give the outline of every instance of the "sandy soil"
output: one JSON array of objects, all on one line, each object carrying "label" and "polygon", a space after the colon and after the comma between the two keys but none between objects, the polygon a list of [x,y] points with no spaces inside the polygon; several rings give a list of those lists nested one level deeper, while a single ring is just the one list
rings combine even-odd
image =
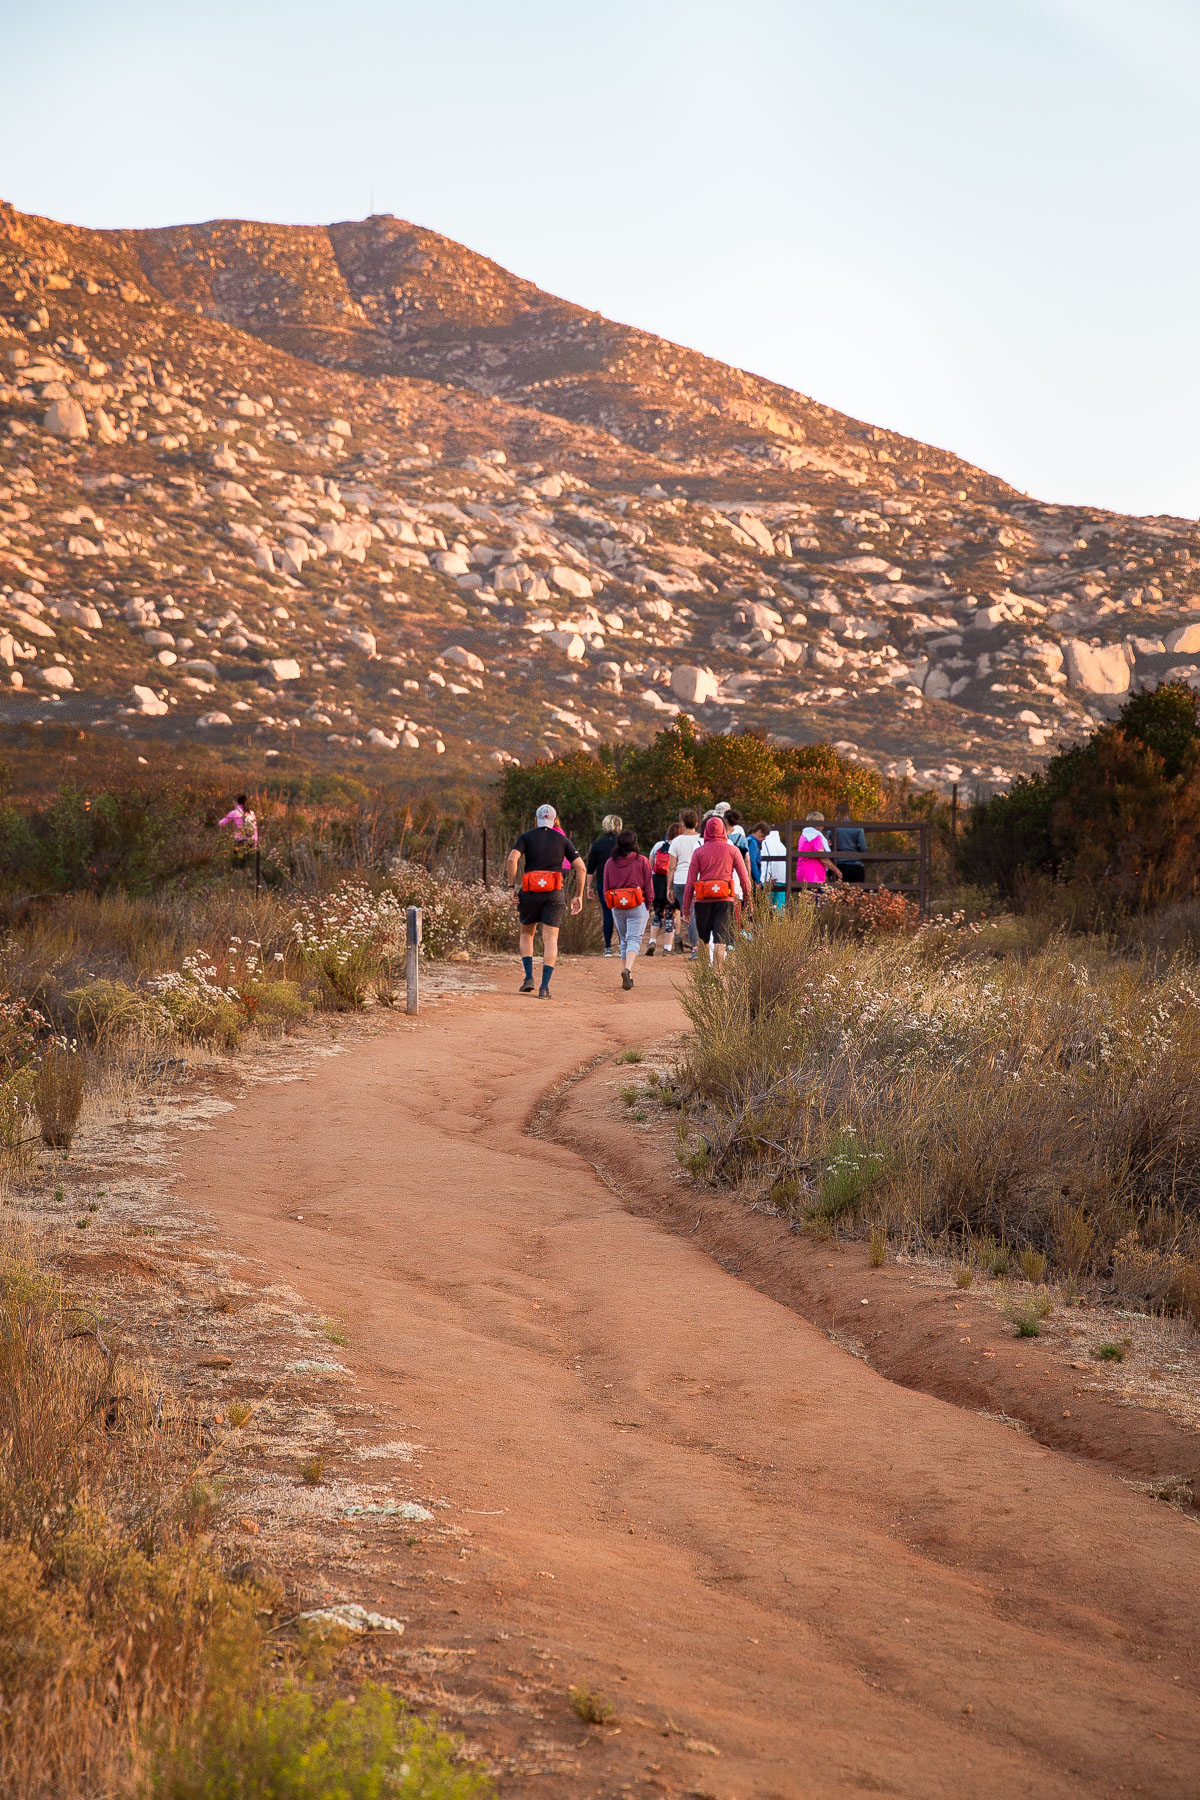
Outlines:
[{"label": "sandy soil", "polygon": [[[341,1593],[406,1621],[406,1644],[515,1796],[671,1792],[725,1799],[892,1794],[916,1799],[1141,1794],[1190,1800],[1199,1789],[1200,1531],[1191,1519],[1136,1492],[1110,1469],[1039,1443],[956,1403],[895,1383],[631,1198],[594,1148],[570,1145],[566,1102],[574,1080],[630,1043],[649,1044],[678,1028],[677,970],[659,960],[623,995],[611,964],[572,960],[559,971],[553,1004],[487,992],[369,1035],[281,1085],[258,1085],[183,1147],[178,1201],[208,1211],[226,1243],[340,1323],[347,1341],[331,1354],[352,1373],[379,1429],[372,1479],[424,1504],[440,1523],[436,1544],[382,1516],[356,1567],[348,1542]],[[585,1728],[569,1709],[569,1683],[603,1691],[616,1705],[612,1726]]]}]

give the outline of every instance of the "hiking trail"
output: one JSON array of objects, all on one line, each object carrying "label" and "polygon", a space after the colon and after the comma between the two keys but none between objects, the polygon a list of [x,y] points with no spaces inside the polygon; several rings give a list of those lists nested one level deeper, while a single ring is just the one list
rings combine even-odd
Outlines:
[{"label": "hiking trail", "polygon": [[[182,1147],[178,1195],[211,1216],[223,1239],[343,1325],[339,1352],[388,1435],[420,1439],[424,1486],[464,1528],[461,1549],[420,1574],[399,1549],[386,1583],[371,1574],[350,1597],[408,1617],[407,1634],[469,1653],[474,1716],[456,1722],[478,1748],[524,1746],[499,1784],[501,1795],[677,1793],[731,1800],[893,1794],[916,1800],[1135,1795],[1191,1800],[1200,1787],[1196,1714],[1200,1673],[1200,1527],[1094,1464],[1046,1447],[994,1420],[892,1382],[689,1240],[622,1202],[622,1182],[555,1135],[581,1072],[616,1087],[634,1071],[611,1065],[624,1046],[647,1047],[681,1029],[682,960],[639,961],[635,991],[620,991],[614,963],[569,957],[558,970],[552,1006],[517,997],[517,977],[382,1029],[285,1084],[254,1086],[214,1130]],[[611,1726],[585,1727],[566,1701],[573,1682],[604,1693],[616,1708]],[[554,1677],[536,1689],[515,1679],[537,1662]]]}]

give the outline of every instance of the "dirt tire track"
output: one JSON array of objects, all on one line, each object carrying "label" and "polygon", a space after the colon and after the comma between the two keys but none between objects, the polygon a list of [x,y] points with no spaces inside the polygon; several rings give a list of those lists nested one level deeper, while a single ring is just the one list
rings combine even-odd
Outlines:
[{"label": "dirt tire track", "polygon": [[[860,1344],[871,1366],[895,1382],[960,1406],[1022,1423],[1041,1444],[1093,1460],[1151,1484],[1181,1481],[1200,1499],[1200,1433],[1160,1411],[1121,1404],[1081,1383],[1046,1353],[1046,1340],[1015,1340],[986,1294],[917,1287],[902,1264],[871,1268],[863,1245],[822,1243],[793,1233],[786,1222],[766,1212],[750,1213],[745,1201],[720,1188],[697,1189],[674,1171],[674,1147],[668,1128],[636,1133],[613,1112],[612,1071],[584,1069],[561,1095],[552,1120],[555,1137],[578,1152],[630,1209],[687,1235],[732,1273],[826,1331],[840,1333]],[[860,1311],[866,1295],[870,1313]]]}]

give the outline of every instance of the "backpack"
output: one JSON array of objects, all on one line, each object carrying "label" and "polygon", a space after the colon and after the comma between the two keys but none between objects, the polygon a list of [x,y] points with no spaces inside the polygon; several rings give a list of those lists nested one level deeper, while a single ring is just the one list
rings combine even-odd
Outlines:
[{"label": "backpack", "polygon": [[669,869],[670,857],[669,848],[665,840],[654,848],[652,855],[652,872],[657,875],[666,875]]}]

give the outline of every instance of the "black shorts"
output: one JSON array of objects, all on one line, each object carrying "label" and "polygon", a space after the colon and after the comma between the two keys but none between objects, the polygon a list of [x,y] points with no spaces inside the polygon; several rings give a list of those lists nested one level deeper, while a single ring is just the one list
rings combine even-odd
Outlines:
[{"label": "black shorts", "polygon": [[693,913],[700,943],[707,943],[711,937],[716,943],[728,945],[734,941],[735,921],[735,908],[733,900],[716,900],[712,901],[697,901],[693,903]]},{"label": "black shorts", "polygon": [[546,893],[540,893],[522,890],[518,897],[520,923],[525,926],[542,925],[557,928],[562,925],[566,909],[566,894],[564,888]]}]

